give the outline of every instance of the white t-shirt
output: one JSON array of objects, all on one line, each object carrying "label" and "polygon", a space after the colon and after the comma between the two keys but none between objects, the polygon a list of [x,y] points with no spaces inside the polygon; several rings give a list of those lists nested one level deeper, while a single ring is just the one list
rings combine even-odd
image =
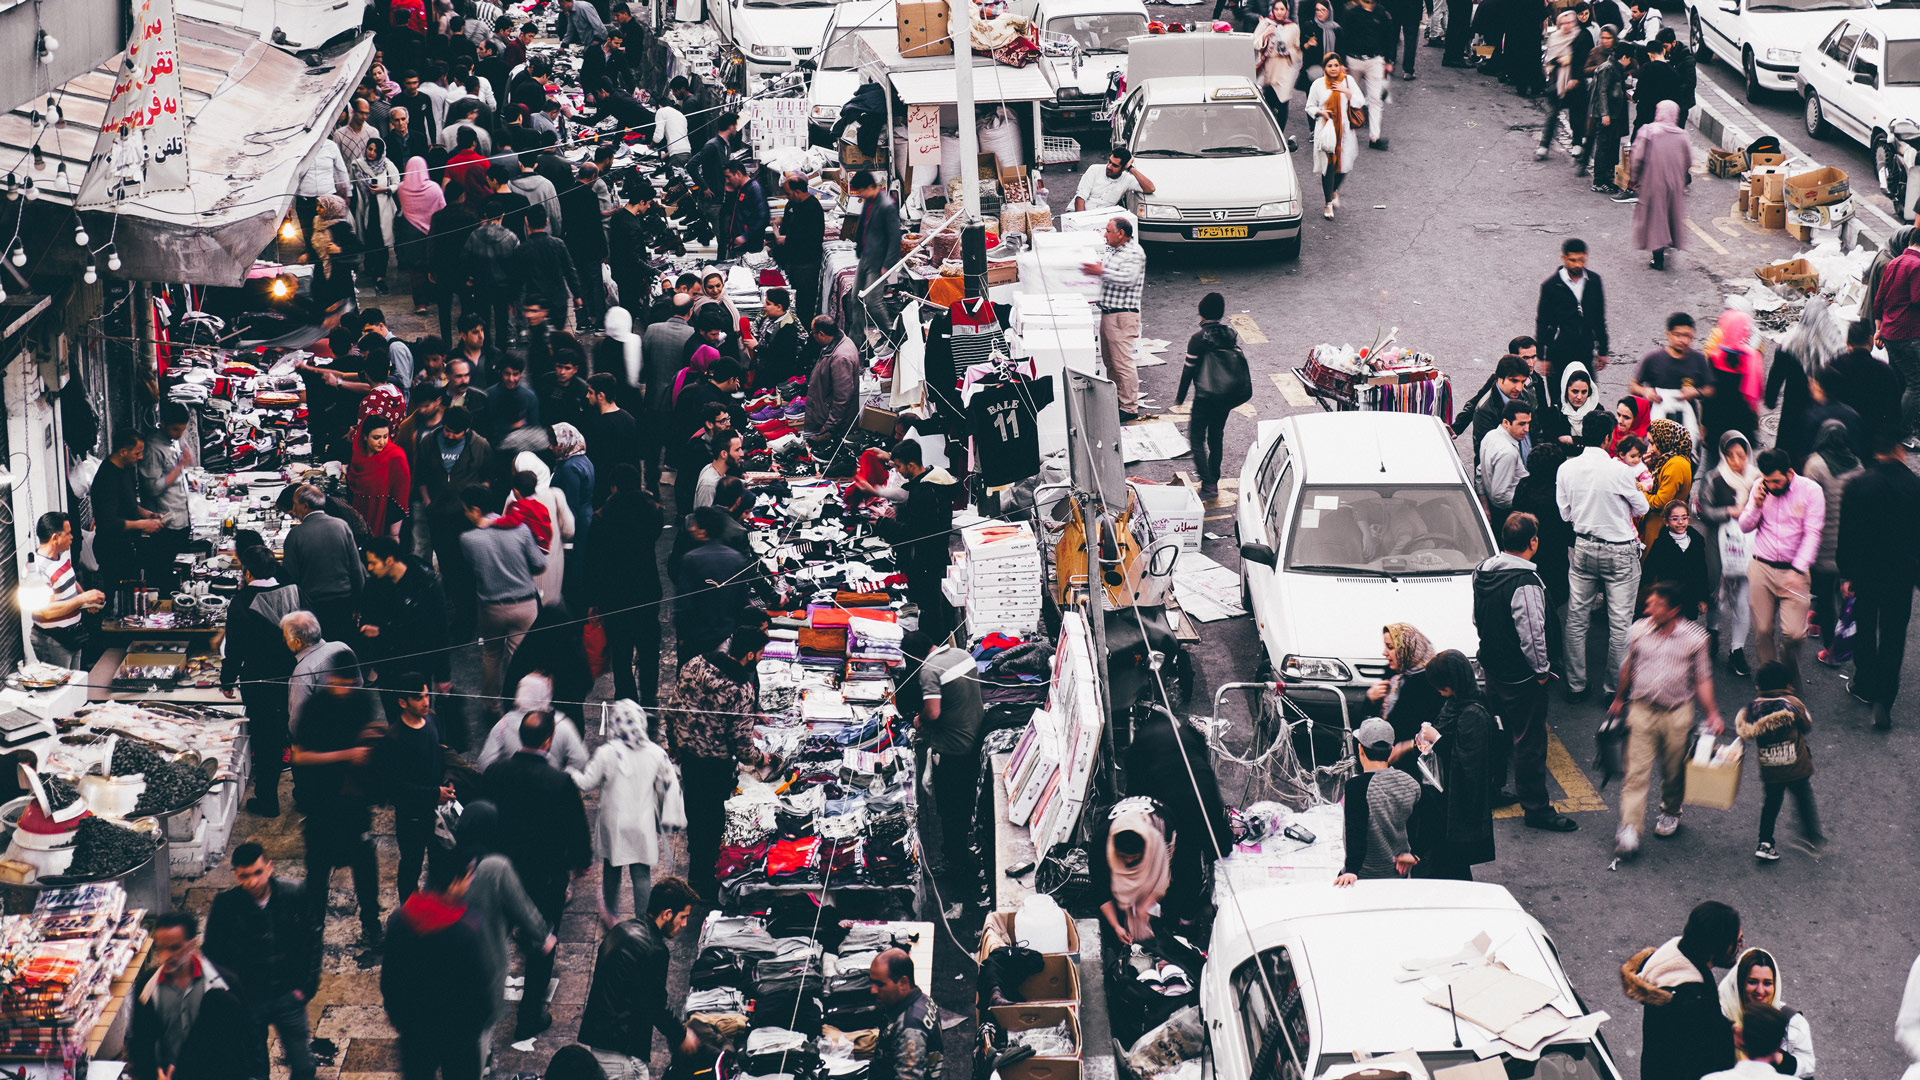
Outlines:
[{"label": "white t-shirt", "polygon": [[[48,605],[76,599],[81,591],[72,563],[72,552],[70,550],[56,557],[49,557],[36,551],[36,558],[29,564],[29,577],[33,583],[47,587],[50,592]],[[75,609],[68,617],[49,621],[34,618],[34,624],[43,628],[59,628],[77,625],[82,621],[81,609]]]},{"label": "white t-shirt", "polygon": [[1076,192],[1077,197],[1084,200],[1088,209],[1122,206],[1125,198],[1129,193],[1142,191],[1138,181],[1129,169],[1116,178],[1110,178],[1107,174],[1107,165],[1103,162],[1093,166],[1083,175]]},{"label": "white t-shirt", "polygon": [[656,110],[654,143],[663,147],[667,156],[691,154],[687,119],[681,111],[670,105],[665,105]]}]

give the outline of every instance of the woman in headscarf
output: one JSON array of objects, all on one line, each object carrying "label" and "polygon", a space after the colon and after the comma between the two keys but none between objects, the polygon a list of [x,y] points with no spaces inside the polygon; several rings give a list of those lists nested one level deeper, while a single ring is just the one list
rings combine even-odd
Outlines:
[{"label": "woman in headscarf", "polygon": [[407,160],[404,178],[400,181],[397,192],[399,215],[393,224],[391,238],[395,246],[400,267],[409,272],[415,315],[427,314],[432,295],[427,274],[430,261],[430,246],[427,240],[433,216],[446,206],[444,191],[432,175],[426,158],[415,156]]},{"label": "woman in headscarf", "polygon": [[1617,43],[1618,29],[1609,25],[1601,31],[1601,46],[1590,53],[1587,104],[1588,136],[1577,175],[1587,175],[1590,159],[1592,178],[1591,191],[1616,195],[1621,189],[1614,183],[1623,139],[1630,130],[1628,82],[1633,64],[1633,50]]},{"label": "woman in headscarf", "polygon": [[1559,129],[1559,118],[1565,110],[1573,139],[1577,144],[1585,133],[1571,108],[1573,95],[1584,79],[1584,71],[1591,40],[1581,29],[1575,12],[1570,7],[1559,11],[1553,30],[1546,37],[1542,66],[1546,89],[1546,114],[1541,140],[1535,151],[1535,160],[1544,160]]},{"label": "woman in headscarf", "polygon": [[[513,460],[514,473],[531,473],[535,481],[531,494],[522,494],[508,506],[508,512],[495,521],[496,528],[524,504],[532,501],[540,506],[549,525],[542,537],[537,527],[534,533],[546,556],[546,568],[536,576],[535,581],[542,608],[562,604],[565,560],[564,543],[575,535],[575,521],[567,500],[553,487],[551,470],[537,454],[523,450]],[[537,519],[541,514],[530,515]]]},{"label": "woman in headscarf", "polygon": [[1903,226],[1891,232],[1881,251],[1877,253],[1867,272],[1865,283],[1866,291],[1859,310],[1859,320],[1877,325],[1876,297],[1886,267],[1909,247],[1916,237],[1920,235],[1920,228],[1913,226]]},{"label": "woman in headscarf", "polygon": [[350,211],[346,199],[330,194],[318,197],[308,244],[315,270],[312,291],[313,300],[322,311],[353,294],[353,275],[360,247],[352,224]]},{"label": "woman in headscarf", "polygon": [[1172,850],[1175,842],[1156,802],[1147,797],[1132,797],[1117,803],[1109,813],[1097,850],[1105,854],[1093,860],[1091,884],[1094,895],[1106,897],[1099,907],[1105,923],[1121,944],[1130,946],[1154,938],[1152,919],[1171,884]]},{"label": "woman in headscarf", "polygon": [[592,525],[596,475],[594,466],[587,454],[584,436],[574,424],[562,422],[552,426],[552,439],[557,462],[553,470],[552,485],[563,497],[574,523],[570,547],[584,548]]},{"label": "woman in headscarf", "polygon": [[366,521],[370,532],[377,536],[398,537],[409,507],[410,466],[406,455],[392,438],[392,423],[384,417],[371,417],[361,423],[348,472],[348,483],[353,507]]},{"label": "woman in headscarf", "polygon": [[1636,249],[1651,252],[1649,267],[1658,270],[1667,268],[1665,258],[1668,248],[1686,248],[1686,196],[1691,180],[1692,153],[1686,134],[1678,124],[1679,106],[1675,101],[1663,100],[1656,106],[1654,119],[1636,133],[1630,157],[1630,188],[1638,194],[1633,217],[1633,238]]},{"label": "woman in headscarf", "polygon": [[[491,975],[487,983],[494,1002],[493,1025],[506,1016],[505,981],[509,965],[509,935],[518,930],[525,956],[536,950],[552,952],[558,941],[525,892],[509,859],[500,853],[501,827],[498,810],[491,801],[479,800],[465,804],[455,830],[456,846],[447,857],[475,867],[466,895],[468,907],[479,919],[485,964]],[[483,1041],[483,1053],[490,1048],[490,1039]]]},{"label": "woman in headscarf", "polygon": [[1797,468],[1801,468],[1811,450],[1815,431],[1809,428],[1808,415],[1814,404],[1810,384],[1821,368],[1845,352],[1846,327],[1833,313],[1826,296],[1818,295],[1809,298],[1799,321],[1789,329],[1777,345],[1764,387],[1764,407],[1781,409],[1775,444],[1789,453]]},{"label": "woman in headscarf", "polygon": [[1815,1076],[1815,1058],[1809,1023],[1804,1012],[1782,1005],[1779,968],[1773,955],[1764,949],[1750,948],[1740,954],[1733,966],[1718,984],[1718,995],[1723,1015],[1737,1027],[1742,1023],[1745,1009],[1759,1005],[1768,1005],[1782,1012],[1788,1020],[1786,1037],[1781,1046],[1782,1057],[1772,1068],[1777,1075],[1809,1080]]},{"label": "woman in headscarf", "polygon": [[1325,75],[1310,85],[1306,106],[1308,115],[1314,118],[1314,168],[1321,176],[1324,200],[1323,217],[1332,220],[1338,207],[1338,190],[1357,159],[1359,140],[1353,124],[1354,110],[1365,110],[1367,103],[1356,80],[1349,76],[1343,58],[1334,52],[1324,57]]},{"label": "woman in headscarf", "polygon": [[1406,771],[1415,773],[1413,741],[1423,725],[1436,719],[1443,702],[1426,678],[1426,668],[1435,653],[1431,642],[1420,630],[1408,623],[1396,622],[1383,626],[1383,653],[1387,661],[1388,677],[1369,688],[1366,694],[1370,707],[1393,726],[1395,734],[1395,750],[1392,762]]},{"label": "woman in headscarf", "polygon": [[1261,19],[1255,32],[1253,41],[1256,61],[1256,82],[1260,85],[1264,98],[1284,133],[1302,55],[1300,43],[1301,29],[1292,19],[1288,0],[1274,0],[1268,16]]},{"label": "woman in headscarf", "polygon": [[1744,511],[1751,489],[1760,479],[1747,435],[1731,430],[1719,437],[1719,464],[1699,478],[1694,497],[1703,534],[1709,543],[1707,552],[1710,578],[1709,609],[1715,652],[1723,639],[1729,648],[1729,665],[1736,674],[1748,675],[1744,649],[1750,627],[1747,571],[1751,539],[1738,527],[1737,518]]},{"label": "woman in headscarf", "polygon": [[1320,80],[1324,75],[1324,57],[1337,51],[1340,28],[1335,15],[1335,10],[1330,0],[1313,0],[1312,20],[1300,26],[1301,44],[1300,73],[1296,77],[1296,87],[1305,89],[1311,82]]},{"label": "woman in headscarf", "polygon": [[1491,800],[1505,756],[1497,744],[1501,734],[1479,695],[1477,680],[1466,656],[1455,649],[1438,653],[1427,665],[1428,679],[1445,702],[1433,723],[1422,730],[1417,741],[1421,753],[1434,753],[1444,800],[1444,822],[1415,850],[1421,861],[1414,871],[1417,877],[1472,880],[1471,867],[1495,859]]},{"label": "woman in headscarf", "polygon": [[[1550,403],[1533,416],[1532,441],[1534,446],[1556,442],[1567,446],[1575,441],[1586,415],[1600,406],[1594,395],[1592,379],[1586,365],[1578,361],[1572,361],[1565,366],[1560,375],[1558,404]],[[1569,391],[1578,397],[1578,402],[1568,403]]]},{"label": "woman in headscarf", "polygon": [[594,830],[594,848],[603,870],[601,917],[609,928],[617,921],[622,867],[633,883],[635,913],[645,913],[650,892],[652,868],[660,863],[659,831],[684,829],[687,821],[676,769],[664,750],[649,738],[647,713],[634,701],[621,699],[604,708],[607,740],[595,751],[586,769],[571,774],[583,793],[599,790],[601,794]]},{"label": "woman in headscarf", "polygon": [[1654,479],[1654,488],[1648,495],[1649,508],[1642,523],[1642,542],[1650,546],[1658,539],[1665,527],[1665,507],[1670,502],[1687,499],[1693,483],[1692,439],[1683,426],[1672,420],[1661,419],[1650,422],[1648,434],[1650,449],[1647,466]]},{"label": "woman in headscarf", "polygon": [[354,184],[352,208],[354,225],[364,244],[364,265],[376,290],[385,294],[388,262],[394,244],[395,192],[401,182],[398,170],[386,155],[384,141],[375,137],[369,139],[361,156],[348,167]]},{"label": "woman in headscarf", "polygon": [[1824,494],[1827,513],[1811,575],[1812,616],[1819,629],[1821,644],[1817,659],[1824,664],[1838,668],[1846,658],[1831,654],[1836,621],[1838,572],[1836,558],[1842,495],[1846,484],[1864,468],[1853,449],[1846,424],[1838,419],[1830,419],[1821,424],[1813,451],[1806,459],[1803,473],[1820,486]]},{"label": "woman in headscarf", "polygon": [[1722,433],[1737,430],[1752,440],[1757,430],[1764,384],[1760,356],[1751,343],[1753,328],[1752,317],[1740,309],[1728,308],[1721,315],[1706,348],[1714,392],[1703,402],[1702,421],[1709,447],[1715,446]]},{"label": "woman in headscarf", "polygon": [[678,399],[682,391],[691,379],[704,376],[713,363],[721,359],[721,353],[711,345],[700,345],[694,352],[687,366],[681,369],[674,382],[671,393],[671,402],[677,405]]},{"label": "woman in headscarf", "polygon": [[1629,395],[1618,402],[1615,411],[1616,428],[1609,437],[1604,447],[1611,456],[1619,457],[1619,443],[1632,435],[1646,440],[1651,422],[1651,403],[1641,397]]}]

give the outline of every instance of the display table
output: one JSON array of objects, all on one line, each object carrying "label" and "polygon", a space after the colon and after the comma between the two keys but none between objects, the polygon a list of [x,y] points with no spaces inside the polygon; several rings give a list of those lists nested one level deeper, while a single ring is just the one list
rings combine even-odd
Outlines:
[{"label": "display table", "polygon": [[994,855],[995,911],[1016,910],[1033,891],[1032,882],[1038,867],[1017,878],[1009,877],[1005,872],[1007,868],[1024,863],[1037,865],[1038,857],[1028,827],[1011,824],[1009,800],[1003,778],[1011,757],[1011,753],[993,755],[991,784],[993,789],[995,830]]},{"label": "display table", "polygon": [[139,950],[123,975],[112,983],[110,1000],[104,1013],[89,1035],[87,1041],[87,1055],[90,1059],[125,1060],[125,1041],[130,1029],[132,1015],[134,1011],[134,994],[151,948],[151,938]]},{"label": "display table", "polygon": [[[151,690],[112,690],[113,677],[126,657],[126,647],[114,646],[104,652],[89,673],[86,700],[93,703],[115,701],[167,702],[183,704],[235,705],[237,701],[224,696],[218,687],[202,687],[182,686],[171,689]],[[164,636],[165,632],[141,631],[143,636]]]}]

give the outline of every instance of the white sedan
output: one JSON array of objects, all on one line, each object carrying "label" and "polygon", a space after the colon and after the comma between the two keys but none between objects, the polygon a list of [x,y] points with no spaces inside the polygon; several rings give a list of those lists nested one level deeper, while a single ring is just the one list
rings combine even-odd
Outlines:
[{"label": "white sedan", "polygon": [[1692,43],[1702,61],[1715,54],[1742,72],[1748,100],[1758,100],[1763,90],[1796,90],[1795,79],[1802,54],[1852,12],[1871,10],[1870,0],[1687,0],[1686,4]]},{"label": "white sedan", "polygon": [[1906,216],[1907,176],[1903,151],[1920,138],[1920,11],[1909,9],[1882,9],[1842,19],[1816,46],[1802,52],[1794,80],[1805,101],[1805,124],[1810,135],[1820,137],[1835,129],[1871,149],[1880,188]]}]

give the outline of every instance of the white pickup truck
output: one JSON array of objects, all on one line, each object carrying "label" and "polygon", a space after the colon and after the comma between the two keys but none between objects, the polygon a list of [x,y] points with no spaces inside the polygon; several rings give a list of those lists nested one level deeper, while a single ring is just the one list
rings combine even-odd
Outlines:
[{"label": "white pickup truck", "polygon": [[1142,0],[1039,0],[1030,13],[1041,33],[1042,51],[1040,63],[1055,92],[1054,101],[1042,103],[1043,122],[1047,128],[1104,131],[1109,123],[1120,77],[1126,76],[1128,40],[1148,34],[1149,14]]},{"label": "white pickup truck", "polygon": [[862,82],[857,34],[867,30],[895,32],[897,17],[895,0],[842,0],[831,14],[819,45],[812,55],[813,71],[808,90],[810,131],[814,145],[829,146],[828,134],[838,120],[842,108]]}]

